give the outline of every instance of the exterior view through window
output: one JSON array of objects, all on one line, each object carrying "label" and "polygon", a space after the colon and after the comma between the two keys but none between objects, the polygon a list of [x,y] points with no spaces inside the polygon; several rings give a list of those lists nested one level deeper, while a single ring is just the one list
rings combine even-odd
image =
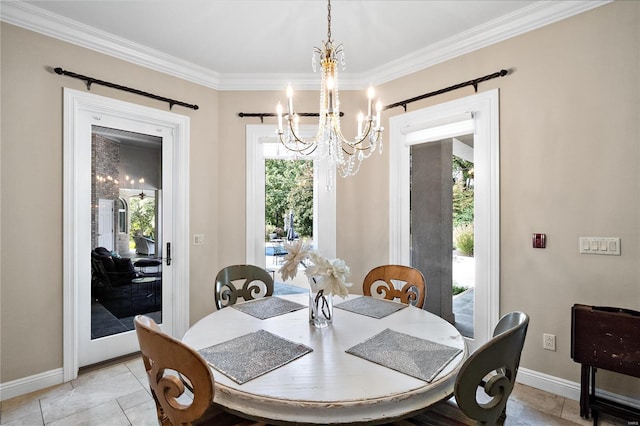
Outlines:
[{"label": "exterior view through window", "polygon": [[[274,159],[265,159],[265,246],[266,266],[268,270],[278,270],[287,252],[284,243],[288,241],[302,240],[311,244],[313,240],[313,202],[314,198],[313,193],[314,180],[313,161],[309,160]],[[299,274],[298,279],[304,279],[304,274]],[[280,278],[276,276],[276,282]]]}]

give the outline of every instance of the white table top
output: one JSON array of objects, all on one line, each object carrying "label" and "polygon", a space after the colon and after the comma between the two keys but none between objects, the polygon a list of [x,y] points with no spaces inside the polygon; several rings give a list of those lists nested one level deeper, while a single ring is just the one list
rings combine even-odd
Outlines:
[{"label": "white table top", "polygon": [[[202,319],[189,329],[183,338],[185,343],[198,350],[262,329],[294,342],[310,346],[314,351],[275,370],[240,385],[212,367],[216,384],[214,401],[231,410],[253,418],[267,420],[271,423],[314,423],[318,424],[363,422],[380,423],[410,414],[432,405],[452,395],[456,375],[468,353],[464,339],[452,325],[437,316],[418,308],[408,307],[381,319],[377,319],[354,313],[335,307],[342,299],[334,296],[334,316],[332,325],[321,330],[308,324],[308,308],[262,320],[230,307],[215,312]],[[377,334],[386,328],[460,349],[461,353],[443,369],[431,383],[412,377],[345,352],[349,348]],[[305,294],[277,296],[307,305],[309,297]]]}]

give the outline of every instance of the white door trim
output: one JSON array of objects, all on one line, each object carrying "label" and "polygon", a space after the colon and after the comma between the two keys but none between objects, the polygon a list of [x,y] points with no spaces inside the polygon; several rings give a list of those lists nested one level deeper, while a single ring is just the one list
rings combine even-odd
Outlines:
[{"label": "white door trim", "polygon": [[173,137],[173,162],[172,184],[174,189],[174,199],[164,201],[172,203],[175,214],[171,225],[173,229],[172,262],[171,270],[173,283],[172,328],[166,331],[179,339],[189,327],[189,217],[189,142],[190,122],[189,117],[65,88],[64,93],[63,138],[64,150],[63,219],[63,378],[65,382],[77,377],[79,365],[78,343],[79,335],[78,290],[80,285],[91,285],[86,281],[90,274],[89,249],[84,253],[86,246],[86,222],[90,220],[90,194],[85,190],[87,181],[90,177],[90,164],[83,160],[90,149],[90,124],[86,129],[87,114],[97,120],[101,117],[112,117],[135,121],[170,131]]},{"label": "white door trim", "polygon": [[[276,131],[278,126],[272,125],[246,125],[246,261],[250,264],[265,266],[264,236],[265,232],[265,196],[264,192],[265,184],[265,158],[263,153],[262,144],[266,142],[277,142]],[[322,161],[314,160],[314,247],[322,253],[326,258],[336,258],[336,202],[335,189],[331,191],[326,190],[322,184],[326,179],[327,170]],[[315,126],[303,125],[299,127],[301,135],[305,137],[315,135]]]},{"label": "white door trim", "polygon": [[500,253],[499,138],[499,93],[497,89],[400,115],[390,118],[390,200],[399,200],[390,204],[389,216],[390,244],[390,262],[410,265],[409,199],[410,177],[410,144],[425,142],[418,136],[421,131],[448,123],[458,122],[471,113],[475,122],[474,146],[475,164],[475,235],[476,279],[475,304],[476,308],[475,321],[475,339],[467,341],[472,349],[485,342],[490,338],[493,329],[499,318],[500,271],[499,266]]}]

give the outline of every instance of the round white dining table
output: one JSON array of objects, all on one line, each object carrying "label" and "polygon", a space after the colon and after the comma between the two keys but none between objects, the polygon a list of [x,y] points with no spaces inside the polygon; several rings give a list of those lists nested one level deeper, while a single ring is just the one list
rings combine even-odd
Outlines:
[{"label": "round white dining table", "polygon": [[[464,338],[450,323],[422,309],[409,306],[383,318],[378,319],[334,307],[333,324],[320,330],[308,322],[308,307],[263,320],[230,307],[215,312],[201,319],[186,332],[182,341],[197,351],[260,330],[265,330],[285,339],[311,347],[313,351],[261,376],[240,385],[212,367],[215,383],[214,402],[231,412],[250,418],[273,424],[380,424],[408,416],[452,396],[456,375],[468,354]],[[389,329],[462,350],[430,383],[345,352],[350,348],[385,330]],[[277,296],[308,306],[308,294]],[[333,297],[334,306],[344,300],[338,297]],[[348,298],[362,297],[351,294]]]}]

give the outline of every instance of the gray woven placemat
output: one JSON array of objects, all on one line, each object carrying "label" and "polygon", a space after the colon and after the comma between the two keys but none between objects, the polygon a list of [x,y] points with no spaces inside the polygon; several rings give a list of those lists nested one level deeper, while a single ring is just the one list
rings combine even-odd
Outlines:
[{"label": "gray woven placemat", "polygon": [[388,300],[380,299],[372,297],[365,296],[345,301],[335,305],[335,307],[352,312],[372,317],[378,319],[385,317],[408,306],[408,305]]},{"label": "gray woven placemat", "polygon": [[242,384],[276,369],[288,363],[313,351],[313,349],[304,345],[287,340],[264,330],[260,330],[198,351],[212,367],[224,374],[237,383]]},{"label": "gray woven placemat", "polygon": [[381,332],[365,341],[346,350],[346,352],[394,370],[425,381],[430,383],[444,368],[447,364],[457,356],[462,350],[388,329]]},{"label": "gray woven placemat", "polygon": [[234,308],[252,316],[262,319],[267,319],[304,308],[307,306],[277,297],[267,297],[233,305]]}]

